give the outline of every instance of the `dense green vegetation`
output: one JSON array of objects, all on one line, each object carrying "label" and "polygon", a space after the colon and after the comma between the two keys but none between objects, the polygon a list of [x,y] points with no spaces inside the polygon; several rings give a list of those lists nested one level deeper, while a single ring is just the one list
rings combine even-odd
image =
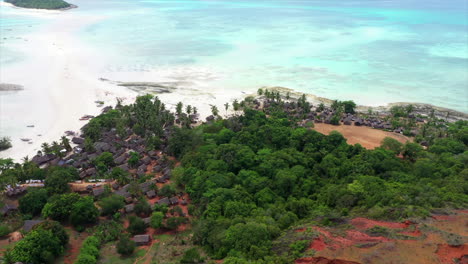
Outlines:
[{"label": "dense green vegetation", "polygon": [[7,137],[4,137],[0,138],[0,151],[5,150],[12,147],[11,140],[11,139]]},{"label": "dense green vegetation", "polygon": [[[397,219],[427,216],[431,208],[446,207],[462,207],[468,204],[467,164],[468,158],[466,137],[468,133],[467,122],[460,121],[450,126],[448,137],[437,139],[427,152],[417,143],[397,144],[390,140],[385,140],[384,147],[369,151],[358,145],[348,145],[342,135],[336,132],[326,136],[312,130],[298,127],[279,111],[268,117],[263,112],[246,109],[244,115],[214,122],[190,130],[175,128],[169,147],[177,157],[181,157],[182,167],[176,168],[173,176],[178,186],[184,186],[198,209],[199,220],[194,227],[194,239],[216,258],[232,257],[239,261],[243,259],[280,263],[280,259],[272,259],[272,242],[284,230],[300,220],[304,221],[320,216],[323,224],[327,224],[340,217],[351,215],[367,215],[373,218]],[[193,148],[193,142],[198,142],[198,147]],[[403,159],[397,156],[401,151]]]},{"label": "dense green vegetation", "polygon": [[10,3],[16,6],[25,8],[44,9],[60,9],[67,8],[71,6],[70,4],[62,0],[5,0],[5,2]]},{"label": "dense green vegetation", "polygon": [[[365,216],[377,219],[403,219],[428,216],[433,208],[466,208],[468,201],[468,121],[459,121],[442,128],[434,118],[426,124],[428,132],[417,141],[428,140],[427,149],[416,143],[403,144],[390,138],[385,139],[379,149],[368,150],[358,145],[348,145],[341,134],[334,132],[326,136],[298,124],[311,108],[304,96],[295,101],[293,115],[285,112],[281,94],[265,91],[269,98],[274,98],[267,110],[252,110],[253,98],[233,103],[235,114],[226,119],[221,119],[218,108],[212,107],[214,120],[193,128],[190,115],[195,109],[187,105],[185,114],[182,103],[177,105],[177,115],[168,111],[162,102],[150,96],[138,97],[134,105],[120,106],[91,120],[83,130],[85,137],[85,149],[93,149],[93,143],[102,140],[102,133],[115,130],[123,140],[134,134],[140,136],[147,150],[163,150],[163,154],[158,161],[172,169],[171,182],[158,189],[154,184],[150,187],[163,197],[171,197],[185,190],[190,196],[189,214],[193,216],[193,242],[205,250],[210,258],[225,259],[225,263],[289,263],[303,253],[313,234],[296,241],[284,239],[296,225],[314,221],[331,226],[344,217]],[[116,166],[111,152],[103,152],[91,161],[98,177],[116,179],[121,185],[128,184],[128,192],[135,198],[134,215],[128,215],[129,228],[123,229],[121,210],[126,204],[123,197],[113,194],[108,187],[96,202],[106,220],[91,228],[94,238],[84,244],[77,263],[96,263],[100,246],[115,240],[118,253],[128,255],[133,253],[135,245],[124,232],[131,234],[143,234],[148,227],[140,217],[150,217],[149,226],[174,230],[188,221],[179,206],[155,205],[152,210],[139,186],[153,175],[139,177]],[[31,179],[45,179],[45,188],[41,190],[30,189],[20,200],[20,210],[25,219],[38,216],[72,224],[79,231],[97,222],[99,213],[93,198],[71,193],[67,183],[79,178],[77,169],[52,166],[43,170],[27,159],[21,164],[15,164],[9,160],[0,160],[1,187]],[[59,232],[51,234],[49,230],[34,229],[8,255],[10,260],[37,263],[47,263],[63,252],[64,242],[57,246]],[[53,153],[60,157],[62,148],[67,148],[68,141],[62,139],[61,143],[43,146],[43,153]],[[352,101],[336,102],[334,106],[337,112],[352,113],[355,107]],[[185,250],[181,262],[186,263],[201,259],[198,249]],[[130,152],[128,166],[136,168],[143,157],[139,153]],[[395,109],[393,119],[406,114],[412,109]],[[169,162],[169,155],[177,158],[182,164],[174,169],[175,161]],[[52,241],[50,245],[45,245],[40,235]],[[39,247],[45,255],[38,254],[32,247]]]},{"label": "dense green vegetation", "polygon": [[51,263],[55,258],[63,253],[65,247],[68,243],[69,238],[64,229],[58,222],[52,221],[46,221],[37,225],[20,241],[16,245],[11,251],[7,251],[4,256],[5,263],[12,263],[19,262],[36,264]]}]

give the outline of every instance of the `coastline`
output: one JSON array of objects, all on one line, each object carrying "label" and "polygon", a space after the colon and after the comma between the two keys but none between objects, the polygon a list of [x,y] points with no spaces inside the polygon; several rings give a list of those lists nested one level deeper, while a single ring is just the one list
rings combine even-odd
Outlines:
[{"label": "coastline", "polygon": [[[453,122],[459,120],[468,120],[468,113],[466,113],[452,109],[429,104],[425,103],[411,102],[393,102],[378,106],[357,105],[356,111],[362,113],[366,113],[370,110],[377,113],[382,114],[386,114],[390,113],[390,109],[395,106],[402,106],[413,105],[415,114],[430,115],[432,110],[434,110],[434,115],[442,119],[446,119],[448,113],[448,121]],[[292,97],[298,98],[304,94],[306,95],[307,99],[313,103],[318,104],[322,103],[328,106],[331,105],[334,100],[329,98],[321,97],[314,94],[306,93],[302,93],[290,88],[274,86],[272,87],[260,87],[262,88],[280,92],[285,93],[289,92]],[[250,94],[250,96],[256,96],[256,94]],[[353,100],[351,97],[349,100]]]},{"label": "coastline", "polygon": [[[12,158],[17,161],[26,156],[33,157],[43,142],[51,143],[58,140],[69,130],[77,132],[85,123],[79,120],[83,115],[98,115],[102,109],[94,101],[104,101],[104,106],[116,104],[116,97],[127,99],[123,103],[132,103],[136,95],[150,92],[158,96],[169,108],[174,109],[178,101],[197,107],[202,119],[211,114],[211,105],[216,105],[223,116],[225,112],[224,103],[256,94],[257,88],[266,88],[283,92],[290,92],[292,97],[299,97],[304,93],[283,87],[252,87],[248,90],[244,91],[219,88],[215,89],[201,85],[190,85],[200,80],[192,80],[188,77],[179,84],[159,79],[157,74],[128,72],[103,73],[102,69],[108,64],[102,54],[79,39],[76,33],[87,26],[104,18],[76,12],[63,13],[57,10],[19,8],[25,15],[38,15],[53,19],[52,23],[25,37],[28,41],[14,47],[26,55],[27,60],[5,67],[0,67],[0,82],[22,86],[25,90],[15,91],[13,95],[0,92],[1,121],[0,136],[7,136],[11,138],[13,147],[0,153],[0,158]],[[433,108],[436,115],[445,118],[447,113],[453,118],[468,120],[468,114],[446,108],[411,102],[420,113],[428,115]],[[392,106],[411,104],[398,102],[380,106],[358,106],[357,110],[361,112],[373,111],[385,114]],[[322,103],[329,105],[334,100],[311,94],[306,94],[308,100],[314,104]],[[16,96],[15,106],[4,106],[11,96]],[[21,138],[30,138],[32,143],[22,141]],[[2,1],[0,5],[6,5],[16,7]],[[28,72],[28,78],[25,78],[24,72]],[[183,82],[189,82],[187,86]],[[28,128],[32,124],[34,128]]]}]

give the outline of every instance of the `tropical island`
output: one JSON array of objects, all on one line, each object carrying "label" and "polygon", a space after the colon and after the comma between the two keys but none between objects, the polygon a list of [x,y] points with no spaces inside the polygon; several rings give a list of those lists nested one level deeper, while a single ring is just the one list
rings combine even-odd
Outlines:
[{"label": "tropical island", "polygon": [[60,10],[63,10],[72,8],[77,7],[73,5],[66,2],[62,0],[3,0],[6,2],[18,7],[36,9]]},{"label": "tropical island", "polygon": [[[139,96],[133,104],[123,105],[119,99],[115,107],[106,106],[100,116],[92,117],[79,134],[70,132],[51,144],[44,143],[41,151],[30,160],[27,156],[21,164],[5,159],[0,160],[2,197],[1,246],[4,263],[215,263],[220,259],[226,264],[263,263],[391,263],[450,263],[466,259],[466,235],[455,230],[462,230],[467,217],[468,121],[448,122],[434,115],[426,116],[415,114],[412,107],[397,107],[386,119],[370,112],[366,118],[356,117],[354,101],[335,101],[330,105],[313,105],[303,96],[294,99],[290,94],[260,89],[257,96],[225,104],[224,110],[212,105],[212,115],[201,121],[196,107],[179,102],[174,112],[168,110],[164,103],[151,95]],[[350,145],[342,134],[335,131],[325,135],[314,130],[314,126],[324,122],[345,126],[384,126],[388,124],[406,134],[418,133],[416,137],[403,143],[391,137],[384,138],[378,148],[367,149],[359,144]],[[428,259],[414,259],[417,251]]]}]

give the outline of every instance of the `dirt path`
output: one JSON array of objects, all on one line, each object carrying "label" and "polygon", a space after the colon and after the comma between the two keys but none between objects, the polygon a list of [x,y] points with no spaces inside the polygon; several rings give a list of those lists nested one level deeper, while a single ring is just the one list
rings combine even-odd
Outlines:
[{"label": "dirt path", "polygon": [[314,124],[314,129],[319,132],[327,135],[333,131],[337,131],[341,133],[347,140],[347,144],[355,144],[359,143],[365,148],[369,149],[373,149],[380,146],[382,141],[386,137],[390,137],[396,139],[402,143],[406,143],[406,141],[412,141],[411,139],[403,135],[391,132],[375,129],[369,127],[363,126],[350,126],[344,125],[336,126],[328,124],[320,123]]}]

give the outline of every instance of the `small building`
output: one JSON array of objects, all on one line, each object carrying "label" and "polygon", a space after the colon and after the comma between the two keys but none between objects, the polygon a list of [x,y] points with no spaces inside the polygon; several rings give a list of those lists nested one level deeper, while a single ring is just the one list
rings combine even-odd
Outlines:
[{"label": "small building", "polygon": [[99,188],[97,189],[93,189],[93,191],[92,192],[94,197],[98,197],[104,194],[105,191],[104,188]]},{"label": "small building", "polygon": [[151,221],[151,217],[146,217],[148,218],[142,218],[143,222],[147,225],[149,226]]},{"label": "small building", "polygon": [[79,145],[84,144],[85,140],[83,138],[77,137],[73,137],[72,140],[73,143]]},{"label": "small building", "polygon": [[42,223],[44,221],[42,220],[26,220],[24,221],[23,230],[26,232],[28,232],[33,229],[32,228],[38,224]]},{"label": "small building", "polygon": [[146,245],[150,243],[151,239],[150,235],[144,234],[146,235],[135,235],[133,238],[133,240],[136,244],[138,246]]},{"label": "small building", "polygon": [[125,212],[128,213],[132,213],[134,210],[134,204],[129,204],[128,206],[127,204],[124,208]]},{"label": "small building", "polygon": [[156,192],[153,190],[149,190],[151,191],[146,192],[146,196],[150,199],[154,198],[155,196],[156,198]]},{"label": "small building", "polygon": [[163,204],[167,205],[171,205],[170,204],[169,198],[165,197],[161,199],[158,201],[158,204],[163,205]]},{"label": "small building", "polygon": [[134,200],[133,199],[131,196],[125,198],[125,203],[130,204],[131,202],[132,204]]},{"label": "small building", "polygon": [[177,196],[175,196],[169,199],[171,205],[177,205],[179,202],[179,200]]}]

